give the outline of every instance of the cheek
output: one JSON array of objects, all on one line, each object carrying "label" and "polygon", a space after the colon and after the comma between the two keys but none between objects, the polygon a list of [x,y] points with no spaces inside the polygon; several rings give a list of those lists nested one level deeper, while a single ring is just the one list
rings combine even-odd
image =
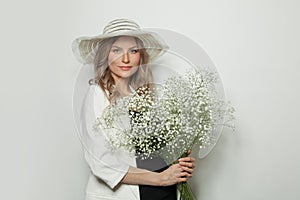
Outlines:
[{"label": "cheek", "polygon": [[134,55],[133,62],[136,66],[139,65],[140,61],[140,55],[136,55],[135,57]]},{"label": "cheek", "polygon": [[112,55],[110,53],[108,56],[108,60],[107,61],[109,66],[111,64],[113,59],[112,60]]},{"label": "cheek", "polygon": [[118,59],[118,56],[115,55],[111,53],[109,53],[108,58],[108,65],[114,64]]}]

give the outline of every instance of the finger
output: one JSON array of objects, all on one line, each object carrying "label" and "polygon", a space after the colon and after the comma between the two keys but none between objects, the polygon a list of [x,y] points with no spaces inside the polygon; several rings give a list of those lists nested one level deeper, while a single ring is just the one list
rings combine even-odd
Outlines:
[{"label": "finger", "polygon": [[182,172],[180,175],[180,177],[187,178],[192,177],[192,174],[186,172]]},{"label": "finger", "polygon": [[193,168],[186,167],[182,167],[182,170],[189,173],[189,174],[193,173]]},{"label": "finger", "polygon": [[189,179],[185,177],[182,177],[177,179],[177,183],[184,182],[185,182]]},{"label": "finger", "polygon": [[180,165],[183,166],[191,168],[194,168],[195,166],[193,162],[179,162]]},{"label": "finger", "polygon": [[184,157],[177,160],[180,162],[195,162],[195,158],[191,157]]},{"label": "finger", "polygon": [[183,157],[185,158],[181,158],[177,161],[182,162],[188,162],[195,163],[195,158],[189,157]]},{"label": "finger", "polygon": [[187,153],[187,155],[190,155],[191,154],[191,150],[188,150]]}]

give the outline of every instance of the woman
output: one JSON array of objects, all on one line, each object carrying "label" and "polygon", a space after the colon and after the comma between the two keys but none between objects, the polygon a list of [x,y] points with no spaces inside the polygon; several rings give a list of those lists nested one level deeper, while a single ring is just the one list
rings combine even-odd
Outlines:
[{"label": "woman", "polygon": [[90,38],[80,38],[74,41],[73,48],[74,52],[83,64],[94,62],[95,78],[91,81],[91,85],[85,97],[82,108],[81,116],[80,133],[81,141],[84,147],[85,158],[92,172],[86,190],[86,200],[106,199],[139,200],[155,199],[176,200],[176,184],[187,181],[192,175],[193,170],[195,163],[195,159],[190,157],[181,158],[177,164],[174,164],[169,167],[165,167],[164,162],[158,158],[151,160],[142,160],[129,155],[120,150],[112,152],[105,145],[105,138],[104,134],[95,134],[93,124],[107,106],[113,103],[117,99],[129,95],[132,91],[145,84],[151,83],[152,79],[152,74],[148,61],[154,59],[161,55],[167,48],[159,38],[158,36],[153,33],[142,31],[136,23],[130,20],[120,19],[111,22],[105,27],[102,35]]}]

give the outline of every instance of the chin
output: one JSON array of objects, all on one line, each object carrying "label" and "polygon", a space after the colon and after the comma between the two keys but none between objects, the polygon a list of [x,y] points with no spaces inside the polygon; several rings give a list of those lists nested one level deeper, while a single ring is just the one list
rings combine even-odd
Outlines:
[{"label": "chin", "polygon": [[119,74],[121,78],[128,78],[132,76],[137,72],[135,71],[133,72],[123,72]]}]

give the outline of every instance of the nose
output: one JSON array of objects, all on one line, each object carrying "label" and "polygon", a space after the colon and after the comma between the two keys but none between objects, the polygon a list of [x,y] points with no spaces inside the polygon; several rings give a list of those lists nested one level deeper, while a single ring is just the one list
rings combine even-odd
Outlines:
[{"label": "nose", "polygon": [[129,56],[127,51],[126,53],[123,54],[122,58],[122,62],[127,64],[128,63],[130,62]]}]

